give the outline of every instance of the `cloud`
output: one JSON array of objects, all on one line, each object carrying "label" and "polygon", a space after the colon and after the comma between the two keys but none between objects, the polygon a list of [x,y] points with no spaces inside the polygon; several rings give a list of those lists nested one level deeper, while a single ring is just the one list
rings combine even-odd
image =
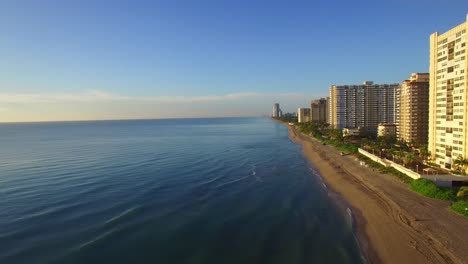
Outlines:
[{"label": "cloud", "polygon": [[130,99],[123,96],[115,95],[113,94],[97,90],[89,90],[84,92],[74,93],[0,93],[0,103],[53,103],[76,102],[86,102],[109,101],[121,100]]},{"label": "cloud", "polygon": [[242,93],[235,93],[223,95],[190,96],[127,96],[110,93],[99,90],[88,90],[83,92],[71,93],[0,93],[0,103],[56,103],[79,102],[112,102],[125,101],[148,102],[158,102],[179,103],[202,102],[218,101],[231,100],[235,100],[265,96],[264,94],[250,92]]},{"label": "cloud", "polygon": [[130,96],[117,94],[99,90],[87,90],[78,92],[62,93],[0,93],[0,105],[5,109],[1,109],[0,122],[35,121],[79,120],[102,119],[123,119],[156,118],[202,117],[243,116],[251,116],[270,115],[273,103],[279,102],[284,112],[296,111],[297,107],[306,107],[309,103],[312,96],[298,93],[265,93],[249,92],[233,93],[220,95],[184,96]]}]

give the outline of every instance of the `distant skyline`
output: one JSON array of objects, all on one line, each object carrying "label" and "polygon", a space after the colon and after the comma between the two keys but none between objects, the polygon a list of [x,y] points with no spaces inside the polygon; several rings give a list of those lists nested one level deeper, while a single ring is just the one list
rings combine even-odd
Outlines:
[{"label": "distant skyline", "polygon": [[413,72],[429,72],[429,35],[437,31],[441,33],[465,21],[468,8],[465,1],[454,0],[448,5],[443,0],[425,1],[287,1],[147,1],[65,1],[5,0],[0,2],[0,28],[3,37],[0,42],[0,122],[111,119],[248,116],[270,115],[274,102],[279,102],[284,113],[309,105],[311,99],[327,96],[331,84],[354,84],[369,80],[379,83],[400,83]]}]

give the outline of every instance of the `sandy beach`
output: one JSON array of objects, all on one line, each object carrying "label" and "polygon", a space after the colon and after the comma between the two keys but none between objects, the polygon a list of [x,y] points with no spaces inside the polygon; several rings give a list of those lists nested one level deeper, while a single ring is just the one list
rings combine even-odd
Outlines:
[{"label": "sandy beach", "polygon": [[289,127],[289,137],[295,142],[302,145],[304,154],[318,170],[330,189],[347,202],[351,207],[355,221],[355,232],[363,253],[370,263],[468,263],[468,219],[458,215],[448,209],[451,202],[424,197],[408,189],[408,187],[390,175],[382,174],[360,165],[353,155],[340,156],[337,150],[315,139],[301,134],[294,127]]}]

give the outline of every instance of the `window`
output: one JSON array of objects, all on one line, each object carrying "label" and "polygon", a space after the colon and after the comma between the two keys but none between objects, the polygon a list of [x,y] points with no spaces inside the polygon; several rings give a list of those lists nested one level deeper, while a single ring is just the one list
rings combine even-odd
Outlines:
[{"label": "window", "polygon": [[445,57],[439,58],[437,62],[440,62],[447,59],[447,56],[443,56]]},{"label": "window", "polygon": [[447,37],[446,39],[440,40],[438,43],[438,45],[444,44],[448,41]]},{"label": "window", "polygon": [[454,59],[455,55],[454,48],[455,42],[453,41],[449,43],[448,44],[448,60],[450,60]]},{"label": "window", "polygon": [[447,69],[447,73],[450,73],[454,71],[454,67],[448,67]]}]

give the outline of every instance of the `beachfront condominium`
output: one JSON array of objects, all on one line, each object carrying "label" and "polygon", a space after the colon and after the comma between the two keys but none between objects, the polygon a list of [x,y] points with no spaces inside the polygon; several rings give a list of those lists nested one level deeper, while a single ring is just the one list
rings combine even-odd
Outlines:
[{"label": "beachfront condominium", "polygon": [[427,144],[428,140],[429,107],[429,73],[412,73],[409,80],[405,80],[398,88],[396,92],[396,113],[397,135],[398,139],[405,142],[412,142],[420,144]]},{"label": "beachfront condominium", "polygon": [[329,102],[330,98],[328,97],[326,98],[322,98],[314,100],[311,101],[311,106],[310,110],[311,114],[311,121],[314,123],[328,124],[329,122]]},{"label": "beachfront condominium", "polygon": [[395,123],[395,91],[399,84],[375,84],[369,80],[360,85],[332,85],[330,88],[330,125],[334,128],[340,129],[347,128],[361,128],[363,133],[376,135],[377,131],[377,127],[379,123],[385,123],[390,124]]},{"label": "beachfront condominium", "polygon": [[277,118],[281,117],[282,115],[282,114],[279,103],[275,103],[273,106],[273,108],[272,117]]},{"label": "beachfront condominium", "polygon": [[298,108],[297,114],[298,118],[298,122],[301,123],[309,122],[311,121],[311,117],[310,112],[311,114],[310,108]]},{"label": "beachfront condominium", "polygon": [[464,158],[468,158],[468,146],[467,93],[466,89],[468,84],[467,71],[468,66],[466,58],[467,54],[467,46],[468,14],[465,23],[459,25],[442,34],[434,33],[430,36],[430,83],[429,106],[429,141],[428,148],[435,163],[446,169],[452,169],[453,162],[460,156]]}]

